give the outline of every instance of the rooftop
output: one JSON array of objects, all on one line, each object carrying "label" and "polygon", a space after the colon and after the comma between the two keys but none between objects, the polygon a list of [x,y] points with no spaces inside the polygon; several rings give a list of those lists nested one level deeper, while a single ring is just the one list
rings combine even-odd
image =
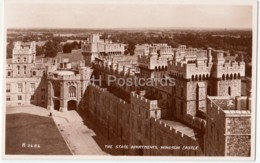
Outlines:
[{"label": "rooftop", "polygon": [[235,110],[235,103],[234,99],[212,99],[212,101],[222,109],[225,110]]},{"label": "rooftop", "polygon": [[65,71],[57,70],[59,71],[55,71],[54,74],[56,74],[62,76],[74,75],[75,73],[72,71]]}]

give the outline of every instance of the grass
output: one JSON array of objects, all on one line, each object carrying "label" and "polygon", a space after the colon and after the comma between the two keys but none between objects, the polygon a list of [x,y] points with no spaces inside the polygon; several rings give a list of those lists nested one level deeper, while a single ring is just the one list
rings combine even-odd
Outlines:
[{"label": "grass", "polygon": [[[52,118],[34,115],[23,113],[16,114],[7,114],[6,117],[6,154],[27,155],[72,155],[62,136],[61,135]],[[40,148],[36,147],[36,148],[29,147],[27,146],[34,145],[40,146]],[[23,143],[26,143],[25,147],[23,147]]]}]

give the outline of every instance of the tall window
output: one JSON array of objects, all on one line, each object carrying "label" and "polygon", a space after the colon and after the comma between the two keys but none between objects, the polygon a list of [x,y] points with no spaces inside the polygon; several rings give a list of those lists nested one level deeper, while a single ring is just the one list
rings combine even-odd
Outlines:
[{"label": "tall window", "polygon": [[22,92],[22,83],[18,83],[18,92]]},{"label": "tall window", "polygon": [[69,89],[69,97],[76,97],[76,88],[74,86],[70,86]]},{"label": "tall window", "polygon": [[228,87],[228,94],[231,95],[231,87]]},{"label": "tall window", "polygon": [[6,92],[11,92],[10,84],[7,84],[6,87]]},{"label": "tall window", "polygon": [[8,77],[11,76],[11,72],[9,70],[7,75]]},{"label": "tall window", "polygon": [[17,66],[18,72],[19,75],[20,73],[20,66]]},{"label": "tall window", "polygon": [[26,62],[26,57],[24,57],[23,60],[23,62]]},{"label": "tall window", "polygon": [[17,60],[18,64],[20,61],[20,57],[18,57]]},{"label": "tall window", "polygon": [[24,66],[24,74],[26,74],[26,66]]},{"label": "tall window", "polygon": [[34,92],[35,90],[35,83],[31,83],[31,92]]},{"label": "tall window", "polygon": [[18,100],[22,100],[22,96],[20,95],[18,95]]}]

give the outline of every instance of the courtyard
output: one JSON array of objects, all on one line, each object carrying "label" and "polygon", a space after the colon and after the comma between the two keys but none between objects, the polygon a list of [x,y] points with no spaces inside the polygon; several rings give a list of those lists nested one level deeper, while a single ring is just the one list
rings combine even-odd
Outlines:
[{"label": "courtyard", "polygon": [[49,117],[50,111],[44,108],[32,105],[28,106],[10,107],[6,108],[6,154],[10,154],[43,155],[107,155],[99,146],[95,141],[93,137],[95,137],[95,132],[84,125],[83,121],[76,111],[60,112],[52,109],[52,116]]}]

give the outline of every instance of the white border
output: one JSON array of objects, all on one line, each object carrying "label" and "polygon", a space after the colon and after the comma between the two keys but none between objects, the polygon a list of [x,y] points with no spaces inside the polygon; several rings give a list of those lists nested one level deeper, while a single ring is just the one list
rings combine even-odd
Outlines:
[{"label": "white border", "polygon": [[[256,68],[257,61],[259,61],[259,57],[257,57],[257,38],[257,34],[258,26],[257,19],[259,22],[259,16],[257,10],[258,5],[256,0],[220,0],[216,1],[208,0],[165,0],[161,1],[157,0],[126,0],[122,1],[118,0],[76,0],[72,1],[64,0],[48,0],[44,1],[40,0],[24,0],[23,3],[54,3],[73,4],[77,3],[102,4],[156,4],[178,4],[189,5],[193,4],[208,5],[210,4],[215,5],[252,5],[253,7],[253,54],[252,58],[253,64],[252,75],[252,107],[255,107],[255,109],[252,109],[252,129],[256,129],[255,124],[255,118],[253,118],[256,112],[256,92],[256,79],[257,75],[259,78],[259,70],[256,77]],[[101,156],[103,155],[95,156],[60,156],[52,155],[54,156],[32,155],[4,155],[5,149],[5,126],[5,108],[5,95],[1,93],[0,99],[1,97],[3,100],[0,105],[3,110],[2,115],[2,145],[2,158],[7,159],[44,159],[80,159],[103,160],[119,159],[138,160],[183,160],[187,161],[202,160],[234,160],[238,161],[243,160],[254,160],[255,150],[256,144],[255,139],[256,130],[253,130],[251,138],[252,142],[255,146],[251,146],[252,157],[223,157],[191,156],[186,156],[182,157],[178,156],[119,156]],[[6,66],[5,61],[6,52],[5,48],[6,32],[6,27],[0,26],[1,32],[1,42],[0,46],[3,58],[1,60],[3,68],[0,74],[4,79],[4,80],[0,80],[2,87],[2,91],[0,92],[5,92],[5,66]],[[2,10],[0,21],[4,23],[4,1],[0,1],[0,6]],[[17,0],[7,0],[13,3],[21,3],[21,1]],[[257,105],[259,101],[259,97],[258,96]],[[259,126],[257,131],[259,132]]]}]

